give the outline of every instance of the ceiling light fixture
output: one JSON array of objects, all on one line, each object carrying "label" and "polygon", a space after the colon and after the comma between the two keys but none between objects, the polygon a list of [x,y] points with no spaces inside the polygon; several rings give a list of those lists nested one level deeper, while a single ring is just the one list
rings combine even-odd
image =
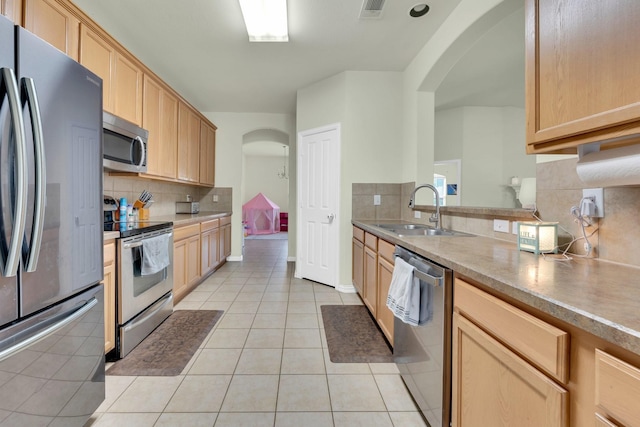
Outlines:
[{"label": "ceiling light fixture", "polygon": [[418,4],[411,9],[410,8],[409,15],[412,17],[416,18],[421,17],[425,15],[429,12],[430,8],[427,4],[421,3],[422,4]]},{"label": "ceiling light fixture", "polygon": [[288,42],[287,4],[287,0],[239,0],[246,27],[250,42]]}]

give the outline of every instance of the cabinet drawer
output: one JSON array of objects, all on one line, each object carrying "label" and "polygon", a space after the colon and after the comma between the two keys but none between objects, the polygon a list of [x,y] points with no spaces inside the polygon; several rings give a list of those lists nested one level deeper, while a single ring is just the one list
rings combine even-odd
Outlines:
[{"label": "cabinet drawer", "polygon": [[227,216],[219,219],[220,226],[222,226],[226,225],[231,224],[231,216]]},{"label": "cabinet drawer", "polygon": [[595,403],[601,410],[627,427],[640,427],[640,406],[638,406],[638,397],[640,393],[640,369],[610,355],[596,348],[595,361]]},{"label": "cabinet drawer", "polygon": [[353,237],[361,242],[365,243],[364,242],[364,234],[365,234],[364,230],[361,229],[354,226],[353,229]]},{"label": "cabinet drawer", "polygon": [[365,238],[364,242],[366,246],[374,250],[375,251],[377,251],[378,243],[378,239],[375,235],[365,232]]},{"label": "cabinet drawer", "polygon": [[381,239],[378,239],[378,255],[385,259],[394,265],[394,257],[395,245]]},{"label": "cabinet drawer", "polygon": [[174,229],[174,242],[179,241],[186,238],[200,234],[200,223],[177,228]]},{"label": "cabinet drawer", "polygon": [[200,224],[201,228],[201,232],[214,229],[219,228],[219,219],[216,219],[212,220],[203,222]]},{"label": "cabinet drawer", "polygon": [[529,361],[554,378],[563,383],[567,383],[569,371],[569,334],[499,299],[480,290],[474,286],[462,280],[457,278],[455,283],[454,296],[456,310],[473,321]]}]

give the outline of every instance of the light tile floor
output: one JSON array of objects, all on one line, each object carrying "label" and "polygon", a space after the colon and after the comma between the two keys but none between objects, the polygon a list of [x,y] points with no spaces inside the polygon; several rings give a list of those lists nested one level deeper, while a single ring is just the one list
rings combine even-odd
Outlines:
[{"label": "light tile floor", "polygon": [[357,295],[340,293],[329,287],[309,281],[293,278],[293,264],[287,262],[287,240],[246,240],[244,262],[228,262],[182,300],[174,309],[207,309],[224,310],[224,314],[181,374],[175,377],[138,377],[106,376],[106,398],[86,426],[142,427],[147,426],[274,426],[401,427],[426,426],[393,364],[333,363],[329,360],[320,308],[321,304],[363,304]]}]

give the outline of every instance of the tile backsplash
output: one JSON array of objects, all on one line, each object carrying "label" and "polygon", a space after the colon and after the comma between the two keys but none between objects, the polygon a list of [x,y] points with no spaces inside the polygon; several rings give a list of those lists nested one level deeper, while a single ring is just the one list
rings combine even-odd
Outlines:
[{"label": "tile backsplash", "polygon": [[[592,227],[586,228],[587,235],[599,228],[589,240],[595,248],[595,256],[601,259],[640,267],[640,258],[637,254],[640,250],[640,221],[637,216],[640,211],[640,187],[604,187],[604,217],[596,220]],[[582,198],[582,188],[591,188],[582,183],[576,173],[577,158],[537,164],[537,178],[537,204],[540,215],[544,220],[557,221],[575,236],[581,236],[582,232],[570,214],[571,206],[578,206]],[[584,253],[584,240],[575,243],[572,252]]]},{"label": "tile backsplash", "polygon": [[[604,218],[594,220],[593,225],[585,229],[590,242],[594,249],[591,255],[602,260],[640,267],[640,187],[604,187]],[[545,221],[557,221],[559,225],[559,243],[570,242],[572,237],[581,237],[582,229],[571,214],[571,207],[579,205],[582,198],[582,189],[591,187],[582,183],[576,173],[577,158],[537,164],[537,204],[538,216]],[[407,207],[410,194],[416,186],[414,182],[394,184],[390,183],[353,183],[352,188],[352,218],[360,220],[400,220],[428,224],[429,215],[435,210],[432,206],[420,206],[418,210],[422,211],[420,220],[414,217],[415,210]],[[510,233],[493,232],[493,219],[507,219],[511,221],[534,219],[525,212],[520,218],[504,210],[494,209],[444,207],[442,211],[442,227],[508,241],[517,242],[517,237]],[[580,255],[584,255],[584,240],[580,239],[572,245],[570,252]],[[373,202],[375,194],[381,195],[381,205],[375,206]]]},{"label": "tile backsplash", "polygon": [[[232,188],[209,188],[177,183],[159,181],[135,177],[123,176],[112,176],[107,173],[103,173],[103,194],[118,198],[125,197],[129,200],[134,200],[145,190],[150,191],[153,195],[154,204],[150,208],[150,216],[170,215],[175,213],[175,201],[187,201],[187,195],[191,196],[193,201],[200,201],[200,212],[221,211],[231,212],[232,208]],[[218,202],[213,202],[213,194],[218,195]]]}]

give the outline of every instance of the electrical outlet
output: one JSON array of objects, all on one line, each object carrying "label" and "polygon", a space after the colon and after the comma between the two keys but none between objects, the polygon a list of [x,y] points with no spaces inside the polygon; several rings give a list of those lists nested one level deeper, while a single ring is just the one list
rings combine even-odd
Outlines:
[{"label": "electrical outlet", "polygon": [[493,230],[497,232],[508,233],[509,233],[509,221],[507,220],[494,219],[494,221]]},{"label": "electrical outlet", "polygon": [[421,211],[414,211],[414,218],[419,219],[421,218]]},{"label": "electrical outlet", "polygon": [[518,221],[514,221],[513,223],[512,221],[512,234],[517,235],[518,233]]},{"label": "electrical outlet", "polygon": [[216,204],[219,200],[219,196],[216,194],[214,194],[213,197],[213,202],[216,202]]},{"label": "electrical outlet", "polygon": [[374,195],[374,205],[377,206],[381,204],[381,196],[379,195]]},{"label": "electrical outlet", "polygon": [[583,189],[583,198],[590,197],[594,199],[595,207],[596,205],[595,214],[591,217],[600,218],[604,217],[604,205],[603,188],[594,188],[592,189]]}]

